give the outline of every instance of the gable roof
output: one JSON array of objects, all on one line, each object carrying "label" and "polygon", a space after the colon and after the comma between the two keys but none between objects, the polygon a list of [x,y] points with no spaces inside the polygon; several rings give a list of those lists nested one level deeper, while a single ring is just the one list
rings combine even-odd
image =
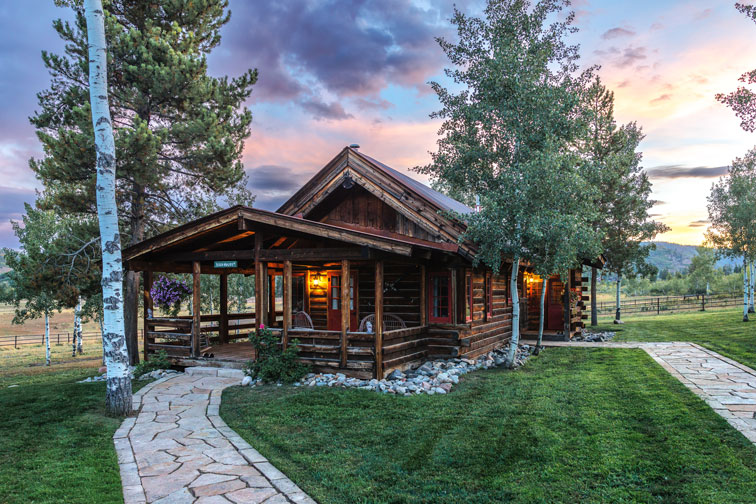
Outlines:
[{"label": "gable roof", "polygon": [[435,204],[440,210],[447,211],[451,211],[463,214],[473,213],[474,209],[426,185],[363,153],[355,150],[355,154],[364,158],[385,171],[391,176],[407,186],[429,201]]},{"label": "gable roof", "polygon": [[350,147],[346,147],[320,170],[280,207],[277,212],[288,215],[302,215],[306,218],[324,201],[339,188],[346,179],[358,184],[411,221],[434,236],[438,242],[459,245],[459,253],[470,260],[474,255],[475,245],[461,239],[466,228],[466,223],[447,214],[451,211],[466,214],[474,211],[471,208],[445,195]]}]

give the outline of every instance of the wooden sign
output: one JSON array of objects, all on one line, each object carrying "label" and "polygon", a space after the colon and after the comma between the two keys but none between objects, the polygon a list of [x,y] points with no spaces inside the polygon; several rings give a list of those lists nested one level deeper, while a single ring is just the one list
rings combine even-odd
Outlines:
[{"label": "wooden sign", "polygon": [[214,261],[214,268],[235,268],[239,265],[238,264],[236,260],[226,260],[222,261]]}]

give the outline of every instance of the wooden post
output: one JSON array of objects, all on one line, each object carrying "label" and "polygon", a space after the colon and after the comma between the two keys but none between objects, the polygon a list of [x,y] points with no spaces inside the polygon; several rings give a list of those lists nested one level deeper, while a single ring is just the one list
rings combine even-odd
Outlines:
[{"label": "wooden post", "polygon": [[343,259],[341,263],[341,285],[340,283],[341,292],[341,367],[346,369],[347,363],[347,351],[348,337],[347,333],[349,329],[350,321],[350,287],[349,276],[350,260]]},{"label": "wooden post", "polygon": [[144,271],[143,274],[143,337],[143,352],[145,362],[148,358],[149,350],[149,344],[153,339],[148,337],[148,332],[150,329],[149,319],[153,317],[153,302],[151,296],[151,289],[153,282],[153,273],[150,271]]},{"label": "wooden post", "polygon": [[420,293],[419,297],[420,305],[420,325],[423,326],[427,325],[427,278],[426,269],[425,265],[420,265]]},{"label": "wooden post", "polygon": [[288,333],[291,323],[292,295],[292,264],[290,260],[284,261],[283,282],[283,310],[282,333],[282,341],[283,349],[286,349],[288,345]]},{"label": "wooden post", "polygon": [[384,266],[383,261],[376,261],[375,266],[375,325],[374,329],[375,335],[375,378],[379,380],[383,378],[383,357],[382,353],[383,349],[383,292]]},{"label": "wooden post", "polygon": [[267,300],[268,316],[268,322],[271,326],[275,326],[277,321],[276,312],[276,296],[275,279],[275,275],[271,274],[269,277],[269,281],[268,285],[269,289]]},{"label": "wooden post", "polygon": [[228,344],[228,274],[223,272],[220,276],[220,311],[219,332],[219,336],[221,344]]},{"label": "wooden post", "polygon": [[255,329],[257,330],[263,322],[263,312],[264,306],[263,299],[263,282],[262,265],[260,259],[260,250],[262,246],[262,235],[258,230],[255,234]]},{"label": "wooden post", "polygon": [[193,261],[193,300],[192,304],[193,312],[192,337],[192,348],[191,352],[193,357],[199,357],[200,351],[200,338],[201,320],[200,315],[201,311],[200,270],[200,261]]}]

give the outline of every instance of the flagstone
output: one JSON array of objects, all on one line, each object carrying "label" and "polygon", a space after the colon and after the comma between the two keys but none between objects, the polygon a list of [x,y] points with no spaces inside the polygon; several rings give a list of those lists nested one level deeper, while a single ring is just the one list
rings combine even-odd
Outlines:
[{"label": "flagstone", "polygon": [[146,386],[134,401],[139,409],[137,417],[126,419],[113,437],[120,465],[125,504],[145,504],[149,503],[172,504],[184,503],[201,504],[315,502],[249,445],[218,416],[222,389],[230,385],[239,384],[237,373],[230,373],[231,377],[219,377],[217,369],[195,374],[179,374]]}]

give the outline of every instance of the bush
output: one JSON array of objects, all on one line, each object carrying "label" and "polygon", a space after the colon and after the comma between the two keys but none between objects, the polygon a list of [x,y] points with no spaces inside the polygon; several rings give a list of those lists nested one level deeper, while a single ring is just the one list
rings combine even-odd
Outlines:
[{"label": "bush", "polygon": [[245,372],[254,379],[260,379],[265,383],[292,383],[304,377],[309,371],[308,367],[298,361],[298,340],[291,340],[288,346],[284,351],[278,340],[271,330],[261,325],[259,329],[249,335],[249,339],[256,352],[257,359],[246,364]]},{"label": "bush", "polygon": [[135,378],[139,378],[144,375],[156,370],[165,369],[169,369],[172,364],[165,350],[160,350],[159,352],[150,356],[149,360],[143,361],[136,365],[133,373]]}]

